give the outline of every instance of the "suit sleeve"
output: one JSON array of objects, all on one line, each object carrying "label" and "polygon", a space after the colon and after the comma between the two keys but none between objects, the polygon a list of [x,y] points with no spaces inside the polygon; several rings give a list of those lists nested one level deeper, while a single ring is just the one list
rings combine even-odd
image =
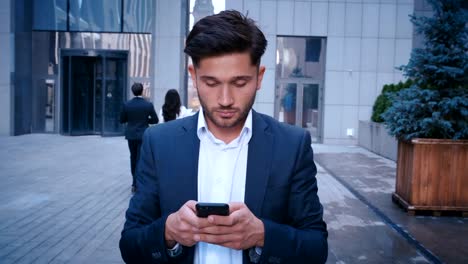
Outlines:
[{"label": "suit sleeve", "polygon": [[128,121],[126,109],[125,103],[122,108],[122,110],[120,114],[120,123],[126,123]]},{"label": "suit sleeve", "polygon": [[151,102],[150,104],[150,106],[151,104],[150,113],[148,121],[149,124],[158,124],[159,122],[159,120],[154,108],[154,106]]},{"label": "suit sleeve", "polygon": [[325,263],[328,254],[327,233],[326,225],[323,219],[323,209],[317,194],[318,189],[315,175],[317,171],[313,158],[313,153],[309,134],[304,132],[298,153],[294,171],[291,179],[291,183],[288,208],[288,225],[276,223],[267,219],[262,219],[265,229],[264,247],[261,256],[261,263],[273,262],[292,263]]},{"label": "suit sleeve", "polygon": [[130,201],[129,207],[126,213],[126,219],[119,244],[123,260],[127,263],[170,263],[166,250],[164,233],[166,220],[169,215],[161,215],[158,191],[159,187],[156,172],[155,162],[153,150],[151,144],[151,129],[147,129],[144,134],[140,159],[137,169],[137,186],[138,190],[134,195]]}]

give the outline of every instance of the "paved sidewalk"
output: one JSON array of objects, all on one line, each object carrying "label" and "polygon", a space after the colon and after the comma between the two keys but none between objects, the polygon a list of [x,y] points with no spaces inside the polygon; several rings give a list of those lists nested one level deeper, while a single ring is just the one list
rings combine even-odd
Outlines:
[{"label": "paved sidewalk", "polygon": [[[0,200],[0,263],[122,263],[118,243],[130,194],[131,180],[127,144],[122,137],[105,138],[97,136],[67,137],[59,135],[34,134],[16,137],[0,137]],[[319,195],[325,208],[325,217],[329,230],[329,263],[431,263],[431,258],[420,248],[427,249],[441,259],[450,263],[465,262],[468,254],[460,245],[467,245],[467,219],[455,218],[408,217],[398,208],[393,208],[389,194],[393,181],[395,164],[357,147],[345,147],[314,145],[318,167]],[[400,233],[369,205],[369,200],[397,224],[402,226],[425,245],[420,247]],[[459,246],[452,242],[459,238]]]},{"label": "paved sidewalk", "polygon": [[[324,167],[329,174],[346,186],[346,189],[357,195],[362,203],[366,204],[370,210],[396,232],[402,236],[433,262],[458,263],[468,263],[468,218],[454,217],[410,216],[402,209],[392,202],[391,195],[395,190],[395,183],[396,163],[359,147],[351,146],[338,146],[314,145],[316,162]],[[389,242],[389,247],[396,246]]]}]

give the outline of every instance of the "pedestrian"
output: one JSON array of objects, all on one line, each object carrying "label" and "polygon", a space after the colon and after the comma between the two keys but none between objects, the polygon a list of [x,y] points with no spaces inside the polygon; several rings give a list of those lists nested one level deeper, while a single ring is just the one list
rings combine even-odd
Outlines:
[{"label": "pedestrian", "polygon": [[161,110],[159,112],[159,116],[161,116],[161,123],[167,122],[173,120],[185,117],[191,115],[191,110],[182,105],[181,102],[179,94],[176,89],[171,89],[169,90],[168,90],[165,96],[165,101],[163,105]]},{"label": "pedestrian", "polygon": [[128,101],[123,107],[123,109],[120,115],[120,123],[127,123],[125,133],[125,137],[127,140],[130,153],[130,160],[132,179],[132,185],[131,189],[132,193],[136,193],[136,166],[139,159],[143,133],[150,124],[157,124],[159,120],[154,109],[153,104],[142,97],[143,89],[143,85],[140,83],[134,83],[131,88],[132,92],[135,97]]},{"label": "pedestrian", "polygon": [[[138,172],[139,191],[132,197],[126,215],[126,221],[121,235],[120,248],[123,259],[128,263],[195,263],[199,264],[222,263],[234,264],[247,263],[324,263],[327,258],[327,230],[323,217],[323,209],[317,194],[316,168],[309,133],[304,129],[281,123],[252,109],[256,93],[260,89],[265,67],[259,65],[267,43],[264,35],[251,19],[236,11],[232,10],[203,18],[196,23],[186,39],[185,53],[189,55],[194,63],[188,67],[201,104],[200,111],[195,115],[153,127],[145,132]],[[227,203],[229,207],[226,216],[210,215],[206,218],[197,216],[197,202]]]}]

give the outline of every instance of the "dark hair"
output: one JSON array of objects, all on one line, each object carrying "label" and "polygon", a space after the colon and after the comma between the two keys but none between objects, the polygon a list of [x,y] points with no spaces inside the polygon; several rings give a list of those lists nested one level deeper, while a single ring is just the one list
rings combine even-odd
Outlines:
[{"label": "dark hair", "polygon": [[195,66],[198,67],[200,60],[204,58],[231,53],[244,52],[249,51],[252,65],[260,65],[260,59],[264,53],[267,45],[267,41],[262,31],[258,28],[253,20],[234,10],[223,11],[218,14],[205,17],[197,22],[187,37],[184,52],[191,57]]},{"label": "dark hair", "polygon": [[176,119],[177,115],[180,114],[181,101],[180,98],[179,93],[174,89],[169,89],[165,96],[165,101],[163,106],[162,107],[162,114],[165,122],[170,121]]},{"label": "dark hair", "polygon": [[135,96],[141,96],[143,92],[143,85],[140,83],[134,83],[131,88],[132,91]]}]

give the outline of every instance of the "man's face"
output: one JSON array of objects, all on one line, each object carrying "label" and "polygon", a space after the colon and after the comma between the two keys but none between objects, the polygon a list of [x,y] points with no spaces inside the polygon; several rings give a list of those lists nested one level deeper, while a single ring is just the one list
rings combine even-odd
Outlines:
[{"label": "man's face", "polygon": [[196,87],[201,105],[205,114],[205,118],[210,131],[217,136],[230,135],[239,133],[243,126],[249,111],[254,103],[256,93],[260,88],[261,83],[265,69],[263,66],[258,68],[256,65],[252,65],[249,53],[236,53],[223,55],[201,59],[197,68],[192,65],[188,66],[194,84]]}]

